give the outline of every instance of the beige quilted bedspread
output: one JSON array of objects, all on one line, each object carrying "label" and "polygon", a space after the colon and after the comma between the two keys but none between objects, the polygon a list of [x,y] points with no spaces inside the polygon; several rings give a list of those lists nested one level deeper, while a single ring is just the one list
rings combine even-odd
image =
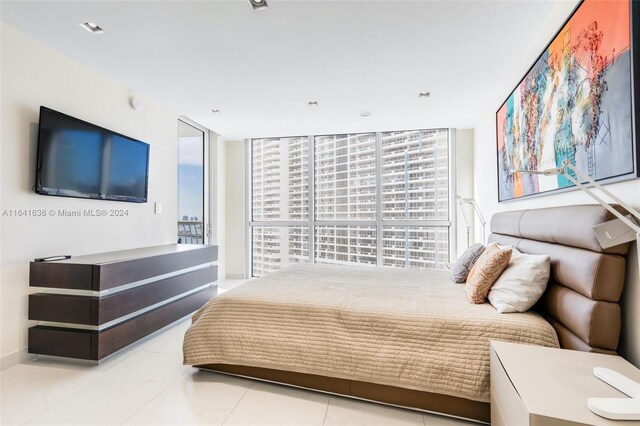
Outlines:
[{"label": "beige quilted bedspread", "polygon": [[292,266],[247,283],[211,300],[195,314],[184,341],[184,363],[190,365],[217,363],[243,365],[321,375],[370,382],[450,395],[485,402],[489,401],[489,339],[502,340],[558,347],[555,330],[536,313],[499,314],[490,304],[473,305],[467,302],[464,285],[452,284],[448,272],[389,268],[322,265]]}]

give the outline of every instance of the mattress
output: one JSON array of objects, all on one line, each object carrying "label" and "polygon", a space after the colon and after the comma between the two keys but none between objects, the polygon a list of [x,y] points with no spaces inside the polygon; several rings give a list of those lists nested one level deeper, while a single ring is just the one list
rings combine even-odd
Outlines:
[{"label": "mattress", "polygon": [[550,324],[534,312],[500,314],[489,304],[472,305],[467,300],[463,285],[453,284],[447,272],[439,271],[330,265],[297,265],[251,281],[213,299],[194,314],[191,326],[186,333],[183,348],[185,365],[225,364],[250,366],[368,382],[448,395],[489,403],[489,340],[499,340],[558,347],[556,333]]}]

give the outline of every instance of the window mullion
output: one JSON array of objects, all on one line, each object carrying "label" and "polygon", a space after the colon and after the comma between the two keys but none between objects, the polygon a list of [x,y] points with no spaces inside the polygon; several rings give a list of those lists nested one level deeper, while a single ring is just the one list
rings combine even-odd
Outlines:
[{"label": "window mullion", "polygon": [[381,133],[377,131],[376,136],[376,254],[377,260],[376,262],[377,266],[382,266],[382,251],[383,241],[382,237],[383,233],[382,224],[382,156]]},{"label": "window mullion", "polygon": [[245,139],[244,143],[245,149],[245,206],[244,217],[246,225],[245,232],[245,253],[244,274],[245,278],[251,278],[253,275],[253,240],[252,236],[253,232],[253,228],[250,223],[253,219],[253,144],[251,139]]},{"label": "window mullion", "polygon": [[457,206],[455,201],[455,197],[457,194],[457,169],[456,165],[457,157],[457,134],[456,129],[450,129],[448,133],[448,151],[449,155],[448,170],[449,198],[449,203],[448,207],[450,224],[449,231],[449,261],[452,262],[455,260],[457,249]]},{"label": "window mullion", "polygon": [[308,141],[309,172],[308,207],[308,213],[309,257],[309,263],[314,264],[315,262],[315,140],[314,136],[310,135]]}]

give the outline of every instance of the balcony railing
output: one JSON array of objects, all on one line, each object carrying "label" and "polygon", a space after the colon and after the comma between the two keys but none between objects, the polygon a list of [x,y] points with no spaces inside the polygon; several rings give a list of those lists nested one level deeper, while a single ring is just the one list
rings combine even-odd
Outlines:
[{"label": "balcony railing", "polygon": [[204,244],[203,222],[199,221],[178,221],[178,244]]}]

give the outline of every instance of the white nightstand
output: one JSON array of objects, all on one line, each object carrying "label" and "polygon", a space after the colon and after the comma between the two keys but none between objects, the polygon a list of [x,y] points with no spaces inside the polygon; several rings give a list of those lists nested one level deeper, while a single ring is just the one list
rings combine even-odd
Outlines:
[{"label": "white nightstand", "polygon": [[587,399],[591,397],[625,397],[625,395],[593,376],[593,368],[597,366],[609,368],[619,372],[636,381],[640,381],[640,370],[619,356],[599,354],[496,341],[491,341],[490,359],[491,363],[491,425],[563,425],[580,424],[630,426],[640,424],[635,421],[615,421],[603,418],[591,412],[587,407]]}]

